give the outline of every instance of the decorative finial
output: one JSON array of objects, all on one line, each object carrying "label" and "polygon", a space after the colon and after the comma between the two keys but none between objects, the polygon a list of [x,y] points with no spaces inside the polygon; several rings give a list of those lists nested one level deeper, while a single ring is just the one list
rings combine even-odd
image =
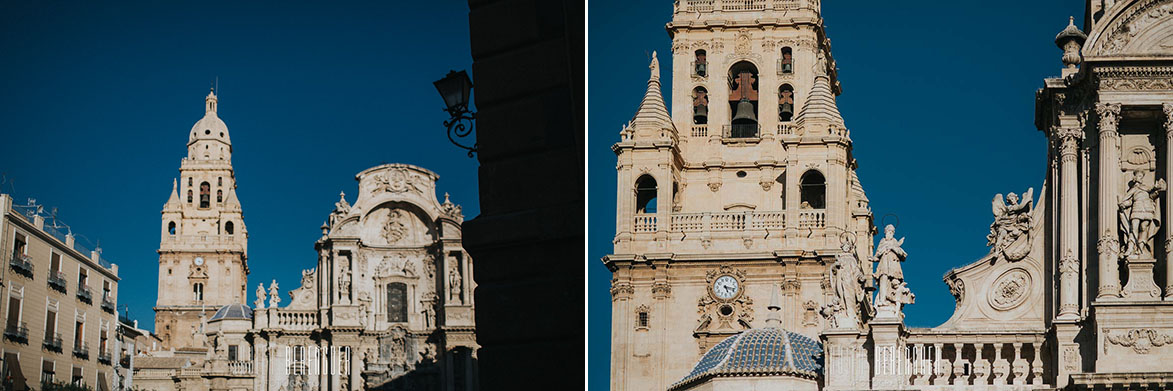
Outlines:
[{"label": "decorative finial", "polygon": [[445,197],[444,203],[450,203],[449,197],[449,193],[445,192],[444,195],[444,199]]},{"label": "decorative finial", "polygon": [[659,69],[659,64],[656,51],[652,51],[652,57],[651,62],[649,66],[651,73],[651,79],[659,79],[660,72]]}]

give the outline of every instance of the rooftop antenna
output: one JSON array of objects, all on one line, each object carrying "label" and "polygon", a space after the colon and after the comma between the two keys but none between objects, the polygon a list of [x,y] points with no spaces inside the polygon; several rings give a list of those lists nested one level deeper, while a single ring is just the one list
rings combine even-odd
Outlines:
[{"label": "rooftop antenna", "polygon": [[217,96],[219,96],[218,83],[218,76],[215,77],[214,87],[214,91]]}]

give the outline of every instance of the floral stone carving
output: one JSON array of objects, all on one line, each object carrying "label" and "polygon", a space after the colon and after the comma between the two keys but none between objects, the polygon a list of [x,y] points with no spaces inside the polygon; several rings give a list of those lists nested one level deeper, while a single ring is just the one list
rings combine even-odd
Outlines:
[{"label": "floral stone carving", "polygon": [[1146,354],[1154,347],[1160,347],[1169,344],[1173,344],[1173,336],[1159,332],[1153,329],[1131,329],[1122,334],[1115,334],[1107,333],[1106,337],[1108,341],[1113,344],[1132,348],[1137,354]]},{"label": "floral stone carving", "polygon": [[1025,302],[1029,295],[1031,288],[1032,281],[1030,275],[1023,269],[1015,268],[1005,272],[994,281],[988,294],[988,301],[993,308],[1003,311],[1013,309]]}]

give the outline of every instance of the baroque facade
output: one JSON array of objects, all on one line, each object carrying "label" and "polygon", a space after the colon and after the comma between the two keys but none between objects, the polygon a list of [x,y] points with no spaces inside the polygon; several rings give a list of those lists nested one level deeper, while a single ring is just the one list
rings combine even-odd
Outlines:
[{"label": "baroque facade", "polygon": [[[226,126],[215,116],[216,96],[208,94],[205,118],[196,124],[181,174],[194,187],[174,188],[164,212],[164,245],[168,252],[161,251],[159,314],[167,314],[162,332],[184,330],[185,336],[161,334],[166,348],[141,359],[133,375],[136,387],[153,390],[377,390],[408,389],[465,391],[477,389],[473,264],[462,244],[462,207],[436,197],[436,173],[408,164],[384,164],[357,173],[358,195],[352,205],[342,193],[321,229],[323,234],[314,245],[318,258],[315,267],[302,271],[301,287],[288,291],[288,304],[284,305],[278,283],[257,284],[252,308],[243,303],[247,267],[245,252],[247,238],[233,186]],[[195,315],[190,326],[183,320]]]},{"label": "baroque facade", "polygon": [[[876,231],[850,157],[851,144],[834,104],[834,70],[817,0],[736,1],[730,0],[679,0],[668,29],[673,39],[673,116],[663,107],[655,56],[647,95],[617,144],[619,183],[615,252],[603,259],[613,273],[612,389],[718,390],[783,388],[812,390],[969,389],[1169,389],[1173,382],[1173,232],[1162,223],[1173,219],[1173,203],[1167,185],[1173,166],[1173,0],[1088,0],[1082,31],[1072,22],[1055,37],[1064,67],[1037,92],[1035,125],[1048,138],[1048,169],[1039,188],[993,197],[988,255],[947,272],[943,280],[957,303],[952,317],[939,327],[906,328],[901,307],[916,299],[903,279],[904,243],[887,223],[876,245],[867,238]],[[820,172],[823,186],[808,186],[807,175]]]}]

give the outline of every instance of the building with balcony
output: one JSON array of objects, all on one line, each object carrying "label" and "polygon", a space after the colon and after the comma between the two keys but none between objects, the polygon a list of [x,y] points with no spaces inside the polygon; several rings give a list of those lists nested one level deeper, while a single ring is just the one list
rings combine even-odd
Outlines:
[{"label": "building with balcony", "polygon": [[[818,0],[681,0],[667,29],[673,41],[673,113],[668,114],[661,96],[657,58],[653,55],[647,95],[613,149],[618,157],[618,211],[614,253],[603,259],[613,272],[612,389],[727,390],[768,389],[825,390],[1163,390],[1173,388],[1173,245],[1173,200],[1168,183],[1173,174],[1173,51],[1173,0],[1087,0],[1084,33],[1073,20],[1054,38],[1064,66],[1037,91],[1035,125],[1047,139],[1047,166],[1039,189],[994,196],[988,255],[945,273],[943,287],[915,287],[923,294],[943,294],[946,286],[957,302],[952,317],[935,328],[906,328],[902,308],[916,299],[900,271],[907,255],[891,224],[873,245],[873,219],[855,173],[851,140],[833,100],[839,91]],[[791,103],[802,108],[791,118]]]},{"label": "building with balcony", "polygon": [[0,273],[0,286],[6,297],[0,304],[0,313],[4,314],[5,329],[2,342],[3,360],[0,376],[7,390],[39,389],[42,381],[79,384],[97,390],[111,390],[114,368],[111,361],[100,358],[119,354],[114,340],[117,325],[115,311],[105,311],[103,305],[116,309],[118,286],[118,266],[102,258],[100,249],[91,249],[78,242],[69,227],[31,200],[23,205],[15,204],[10,194],[0,194],[0,209],[4,213],[0,223],[0,251],[7,259],[7,265]]}]

